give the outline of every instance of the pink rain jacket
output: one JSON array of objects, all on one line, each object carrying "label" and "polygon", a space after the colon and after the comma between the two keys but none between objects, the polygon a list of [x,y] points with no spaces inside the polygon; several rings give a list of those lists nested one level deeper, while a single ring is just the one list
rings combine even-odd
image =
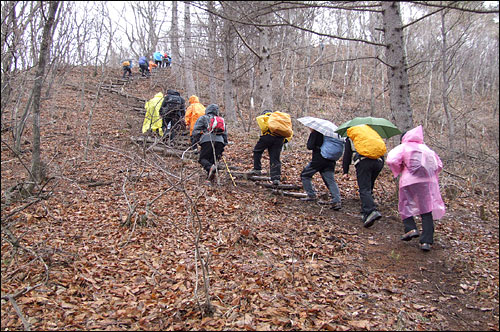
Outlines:
[{"label": "pink rain jacket", "polygon": [[440,219],[445,214],[445,206],[440,194],[438,176],[443,167],[442,162],[436,153],[423,143],[423,130],[421,125],[405,133],[402,139],[402,143],[390,151],[387,156],[386,162],[395,177],[401,175],[399,182],[399,211],[400,215],[403,220],[409,217],[431,212],[434,220]]}]

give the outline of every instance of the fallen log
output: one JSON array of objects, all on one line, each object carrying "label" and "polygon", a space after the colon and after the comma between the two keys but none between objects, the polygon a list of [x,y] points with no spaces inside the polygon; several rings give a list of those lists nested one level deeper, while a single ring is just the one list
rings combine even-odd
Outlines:
[{"label": "fallen log", "polygon": [[232,173],[234,177],[242,178],[246,180],[259,181],[270,181],[270,177],[266,176],[262,176],[252,175],[251,173],[245,172],[235,172],[233,173]]},{"label": "fallen log", "polygon": [[298,198],[302,198],[307,197],[307,194],[305,193],[291,192],[278,189],[273,189],[272,192],[273,194],[283,196],[288,196]]},{"label": "fallen log", "polygon": [[292,190],[302,190],[303,188],[302,186],[291,184],[281,184],[277,186],[270,183],[261,183],[259,184],[267,188],[270,188],[275,189],[273,188]]}]

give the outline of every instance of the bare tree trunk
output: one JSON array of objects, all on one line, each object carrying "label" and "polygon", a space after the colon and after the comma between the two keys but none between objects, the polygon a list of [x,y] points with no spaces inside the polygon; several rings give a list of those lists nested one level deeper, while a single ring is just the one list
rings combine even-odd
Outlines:
[{"label": "bare tree trunk", "polygon": [[308,45],[310,46],[307,46],[306,61],[306,82],[304,87],[305,99],[304,104],[302,110],[299,110],[298,112],[300,116],[308,115],[309,113],[310,95],[310,89],[312,72],[311,63],[311,50],[312,46]]},{"label": "bare tree trunk", "polygon": [[[260,52],[259,57],[259,61],[260,77],[258,89],[260,98],[260,110],[267,110],[265,109],[273,110],[272,85],[272,71],[270,39],[270,28],[259,28],[260,31],[259,36]],[[265,15],[264,23],[268,23],[269,20],[268,15]]]},{"label": "bare tree trunk", "polygon": [[38,63],[33,91],[33,147],[32,158],[31,173],[34,178],[32,180],[36,183],[40,183],[43,179],[41,162],[40,139],[40,100],[45,67],[49,56],[52,39],[52,27],[54,23],[59,1],[51,1],[49,4],[49,13],[43,28],[43,32],[39,58]]},{"label": "bare tree trunk", "polygon": [[406,63],[405,46],[404,48],[402,25],[399,2],[382,2],[383,16],[385,37],[386,49],[386,59],[388,66],[389,93],[391,110],[396,126],[402,131],[407,131],[413,127],[413,113],[410,102],[409,83]]},{"label": "bare tree trunk", "polygon": [[[217,94],[216,71],[216,61],[217,57],[216,46],[216,30],[217,32],[216,18],[213,14],[209,14],[209,24],[208,29],[209,37],[208,35],[209,45],[209,53],[210,57],[208,65],[209,69],[209,99],[211,104],[216,103],[217,101]],[[211,13],[215,11],[214,1],[208,1],[208,8]]]},{"label": "bare tree trunk", "polygon": [[428,122],[430,113],[431,112],[432,98],[432,90],[433,70],[433,66],[434,65],[430,64],[430,74],[428,86],[428,92],[427,105],[424,120],[424,124],[423,126],[425,130],[427,127]]},{"label": "bare tree trunk", "polygon": [[441,51],[442,73],[443,86],[442,89],[442,100],[444,112],[447,120],[448,128],[448,149],[449,153],[453,153],[454,149],[455,130],[454,121],[451,112],[449,108],[448,97],[450,90],[450,84],[448,74],[448,67],[449,65],[447,59],[447,34],[445,25],[445,21],[446,11],[441,11],[441,40],[442,46]]},{"label": "bare tree trunk", "polygon": [[186,88],[187,96],[195,95],[195,87],[193,75],[193,50],[191,36],[190,6],[190,3],[187,1],[185,4],[184,20],[185,26],[185,38],[184,42],[185,50],[185,62],[184,60],[185,68],[185,72]]},{"label": "bare tree trunk", "polygon": [[172,61],[171,70],[175,80],[176,80],[177,85],[180,85],[180,80],[179,75],[181,71],[180,70],[181,58],[180,60],[179,41],[178,22],[177,5],[178,1],[172,1],[172,21],[171,34],[172,52],[173,58],[172,56]]},{"label": "bare tree trunk", "polygon": [[233,65],[234,58],[233,54],[234,50],[233,35],[232,30],[231,23],[225,20],[224,25],[224,32],[225,30],[224,39],[224,91],[223,89],[224,100],[225,116],[230,120],[236,120],[236,115],[234,99],[234,93],[233,78],[232,76],[234,64]]}]

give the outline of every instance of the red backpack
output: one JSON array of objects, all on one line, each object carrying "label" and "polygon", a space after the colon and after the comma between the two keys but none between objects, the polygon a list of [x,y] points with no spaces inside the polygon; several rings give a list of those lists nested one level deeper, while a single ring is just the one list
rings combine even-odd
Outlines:
[{"label": "red backpack", "polygon": [[219,116],[213,116],[210,120],[208,128],[208,132],[210,133],[221,134],[225,132],[225,122],[223,118]]}]

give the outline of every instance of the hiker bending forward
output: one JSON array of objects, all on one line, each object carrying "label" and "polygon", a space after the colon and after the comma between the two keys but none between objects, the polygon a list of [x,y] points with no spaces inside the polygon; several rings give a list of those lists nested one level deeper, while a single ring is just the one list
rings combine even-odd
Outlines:
[{"label": "hiker bending forward", "polygon": [[207,173],[209,180],[213,180],[217,168],[216,164],[222,156],[225,147],[228,143],[227,132],[226,128],[223,133],[219,134],[208,132],[211,118],[219,115],[219,106],[216,104],[209,104],[205,111],[205,115],[200,116],[196,122],[192,131],[193,143],[199,143],[201,147],[199,158],[199,162]]},{"label": "hiker bending forward", "polygon": [[336,162],[335,160],[331,160],[324,158],[321,154],[321,147],[324,141],[324,135],[314,129],[310,129],[311,132],[307,142],[307,149],[312,151],[312,159],[301,172],[301,178],[304,189],[307,193],[307,197],[300,199],[304,201],[317,201],[317,196],[312,183],[312,179],[313,175],[319,172],[332,197],[332,209],[336,210],[340,210],[341,206],[341,201],[340,192],[334,177],[334,173]]}]

